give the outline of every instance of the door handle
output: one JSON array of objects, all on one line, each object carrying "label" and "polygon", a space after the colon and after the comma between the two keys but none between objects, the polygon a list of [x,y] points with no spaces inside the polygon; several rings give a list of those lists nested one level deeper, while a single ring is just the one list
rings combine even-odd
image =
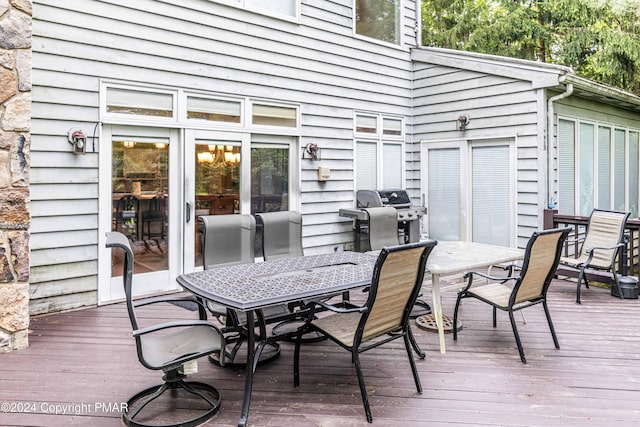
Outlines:
[{"label": "door handle", "polygon": [[186,222],[189,223],[191,219],[191,205],[188,201],[186,204]]}]

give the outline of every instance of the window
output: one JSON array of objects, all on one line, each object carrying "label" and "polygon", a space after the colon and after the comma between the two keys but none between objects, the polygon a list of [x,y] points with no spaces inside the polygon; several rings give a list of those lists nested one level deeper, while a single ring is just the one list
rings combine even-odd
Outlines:
[{"label": "window", "polygon": [[272,15],[276,17],[286,17],[297,18],[299,9],[300,0],[213,0],[222,3],[238,7],[241,7],[261,13]]},{"label": "window", "polygon": [[281,127],[297,128],[298,123],[297,116],[297,108],[286,106],[279,106],[255,103],[252,106],[252,124],[255,125],[276,126]]},{"label": "window", "polygon": [[114,87],[106,87],[106,112],[115,114],[145,116],[164,118],[171,118],[175,117],[175,94],[171,92],[137,89]]},{"label": "window", "polygon": [[282,211],[288,210],[290,205],[289,197],[290,191],[290,152],[289,145],[283,145],[260,143],[254,138],[251,148],[251,213]]},{"label": "window", "polygon": [[237,123],[241,123],[241,118],[242,104],[240,101],[208,98],[196,96],[187,96],[187,119],[201,120],[214,122]]},{"label": "window", "polygon": [[355,171],[356,189],[403,188],[403,134],[404,122],[402,118],[392,117],[370,114],[355,114],[355,156]]},{"label": "window", "polygon": [[638,217],[639,185],[640,173],[639,132],[611,125],[563,118],[558,120],[558,208],[560,214],[589,216],[594,208],[621,210],[630,210],[632,217]]},{"label": "window", "polygon": [[355,32],[360,35],[373,38],[398,45],[401,43],[401,0],[355,0]]},{"label": "window", "polygon": [[245,7],[252,9],[263,10],[277,14],[290,16],[295,18],[297,15],[297,10],[298,0],[271,0],[267,1],[263,0],[244,0]]}]

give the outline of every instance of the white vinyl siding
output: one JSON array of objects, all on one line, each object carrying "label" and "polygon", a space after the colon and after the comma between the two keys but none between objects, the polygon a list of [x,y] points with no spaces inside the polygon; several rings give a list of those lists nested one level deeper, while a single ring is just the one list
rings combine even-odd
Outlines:
[{"label": "white vinyl siding", "polygon": [[[514,138],[513,176],[515,197],[512,212],[514,219],[515,246],[524,247],[532,232],[543,227],[541,200],[547,205],[547,187],[546,174],[547,152],[539,148],[544,146],[546,91],[532,88],[542,88],[552,79],[557,80],[556,70],[542,68],[512,68],[509,59],[503,60],[470,53],[453,52],[440,49],[425,48],[413,50],[414,64],[415,90],[413,123],[414,139],[422,141],[422,149],[440,141],[462,140],[469,141],[491,138]],[[463,114],[470,115],[470,122],[464,131],[459,130],[457,119]]]},{"label": "white vinyl siding", "polygon": [[[416,2],[403,0],[403,43],[400,47],[353,36],[353,2],[264,2],[256,0],[244,5],[235,1],[169,0],[35,0],[33,6],[33,69],[31,155],[35,161],[31,167],[32,231],[32,312],[42,313],[96,304],[97,298],[98,215],[99,154],[104,141],[100,141],[100,81],[104,81],[160,88],[180,88],[176,101],[189,104],[191,108],[171,111],[171,117],[156,117],[156,127],[191,127],[220,130],[235,126],[240,133],[251,124],[249,100],[260,105],[300,105],[296,117],[283,117],[290,126],[287,135],[301,137],[292,149],[299,162],[298,178],[299,204],[289,208],[300,210],[304,216],[303,244],[307,255],[329,251],[352,241],[352,222],[338,216],[338,209],[354,207],[355,155],[353,111],[376,111],[390,117],[411,117],[411,59],[409,49],[417,45],[414,29]],[[311,142],[320,148],[322,165],[331,169],[330,181],[318,182],[318,161],[303,159],[300,149]],[[88,136],[86,155],[74,156],[66,139],[69,128],[82,128]],[[259,131],[267,135],[282,135],[284,128],[265,123]],[[141,115],[119,114],[122,124],[134,125]],[[243,121],[238,122],[236,100],[242,100]],[[71,239],[80,231],[90,235],[92,239]],[[414,198],[419,188],[419,180],[410,182]],[[294,19],[289,14],[294,3],[297,9]],[[411,171],[420,167],[413,158]],[[402,147],[416,153],[414,147]]]}]

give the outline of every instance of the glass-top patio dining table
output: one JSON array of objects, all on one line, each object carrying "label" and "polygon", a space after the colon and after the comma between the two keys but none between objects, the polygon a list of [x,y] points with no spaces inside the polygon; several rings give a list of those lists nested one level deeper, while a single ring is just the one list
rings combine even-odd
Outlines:
[{"label": "glass-top patio dining table", "polygon": [[[431,285],[433,309],[439,337],[439,345],[441,353],[445,353],[444,327],[440,292],[447,290],[457,290],[467,283],[455,283],[444,286],[440,283],[441,276],[463,273],[473,270],[523,260],[524,253],[522,249],[464,241],[438,241],[438,245],[434,249],[427,260],[426,273],[431,275]],[[419,318],[415,321],[420,322]]]},{"label": "glass-top patio dining table", "polygon": [[270,306],[279,305],[311,298],[318,298],[365,286],[370,284],[377,255],[354,252],[337,252],[335,253],[289,258],[209,269],[182,275],[177,278],[178,283],[197,296],[222,304],[232,309],[247,312],[247,363],[245,375],[245,387],[243,407],[238,426],[243,426],[247,424],[254,374],[266,337],[256,346],[254,329],[255,323],[255,312]]}]

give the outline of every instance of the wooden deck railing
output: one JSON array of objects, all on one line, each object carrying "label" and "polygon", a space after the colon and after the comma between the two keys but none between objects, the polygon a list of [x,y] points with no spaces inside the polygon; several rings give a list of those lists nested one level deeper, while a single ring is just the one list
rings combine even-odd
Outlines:
[{"label": "wooden deck railing", "polygon": [[[564,249],[563,256],[569,256],[578,252],[580,248],[579,243],[574,240],[584,236],[588,227],[589,217],[557,214],[557,210],[545,209],[544,216],[544,228],[571,227],[573,230],[569,237]],[[640,218],[634,218],[627,221],[625,228],[625,233],[627,237],[627,245],[625,255],[618,260],[619,264],[619,271],[628,275],[638,276],[639,271],[640,253]]]}]

